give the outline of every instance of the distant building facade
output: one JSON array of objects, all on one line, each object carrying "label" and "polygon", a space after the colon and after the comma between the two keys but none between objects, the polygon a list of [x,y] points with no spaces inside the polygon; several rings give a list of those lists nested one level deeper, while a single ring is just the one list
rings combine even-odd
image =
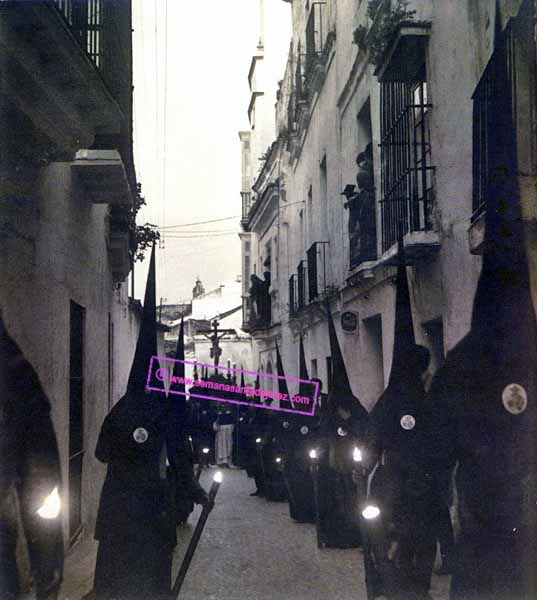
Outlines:
[{"label": "distant building facade", "polygon": [[[249,370],[253,368],[251,336],[243,330],[241,295],[242,283],[240,275],[236,280],[221,285],[217,288],[193,297],[191,303],[163,306],[162,313],[163,317],[162,322],[169,329],[164,334],[165,351],[167,356],[174,358],[181,321],[181,315],[176,315],[173,307],[182,306],[189,308],[182,315],[184,321],[185,361],[214,365],[214,360],[211,351],[210,331],[213,327],[214,320],[218,321],[218,328],[232,330],[220,340],[219,345],[222,351],[219,364],[224,367],[228,365]],[[191,365],[187,365],[186,376],[191,377],[195,368]],[[197,280],[193,293],[198,289],[204,289],[201,281]],[[201,366],[197,371],[201,377]]]},{"label": "distant building facade", "polygon": [[[473,298],[480,270],[483,233],[483,183],[491,150],[486,144],[492,124],[487,119],[497,35],[508,41],[512,94],[519,147],[520,178],[534,285],[537,261],[535,182],[535,121],[528,117],[535,112],[535,45],[531,30],[535,9],[532,1],[411,0],[398,19],[393,20],[398,1],[292,0],[292,40],[286,70],[282,72],[275,114],[277,132],[265,161],[253,184],[243,174],[241,195],[257,200],[243,207],[243,279],[270,269],[270,316],[249,315],[257,297],[255,289],[243,289],[245,328],[250,329],[258,362],[274,367],[276,341],[282,353],[286,375],[298,375],[298,339],[303,335],[310,377],[321,377],[325,391],[330,389],[332,373],[326,318],[326,303],[332,311],[355,395],[370,409],[386,386],[391,366],[395,293],[394,279],[398,237],[402,235],[407,258],[416,338],[432,352],[431,374],[469,328]],[[243,169],[256,159],[245,157],[245,141],[253,132],[241,132]]]}]

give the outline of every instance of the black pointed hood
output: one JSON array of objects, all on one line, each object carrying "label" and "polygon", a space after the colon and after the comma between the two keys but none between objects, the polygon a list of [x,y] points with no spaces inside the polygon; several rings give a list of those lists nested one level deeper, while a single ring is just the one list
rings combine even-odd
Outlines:
[{"label": "black pointed hood", "polygon": [[328,396],[327,405],[327,414],[334,412],[339,406],[343,409],[353,411],[358,419],[367,419],[367,412],[360,402],[358,398],[353,394],[342,353],[339,343],[329,304],[327,301],[327,315],[330,347],[332,360],[332,386]]},{"label": "black pointed hood", "polygon": [[[102,426],[95,453],[97,458],[103,462],[118,460],[127,460],[131,467],[130,473],[134,479],[138,477],[158,477],[158,458],[166,436],[168,412],[168,404],[164,393],[156,392],[149,394],[145,392],[145,388],[151,356],[157,356],[155,268],[155,245],[153,245],[145,293],[142,321],[126,393],[108,414]],[[155,378],[151,385],[157,387],[163,385]]]},{"label": "black pointed hood", "polygon": [[414,371],[414,364],[416,360],[416,345],[413,322],[404,248],[402,240],[398,242],[398,264],[396,282],[395,318],[394,325],[394,339],[392,357],[392,362],[388,386],[399,387],[406,385],[407,381],[415,378],[415,372],[409,373],[409,365]]},{"label": "black pointed hood", "polygon": [[425,347],[416,345],[404,249],[401,239],[398,245],[398,265],[396,283],[394,338],[392,357],[392,363],[388,385],[370,414],[370,425],[377,444],[383,448],[389,448],[401,451],[416,451],[417,437],[423,417],[422,413],[425,391],[422,376],[429,363],[429,352]]},{"label": "black pointed hood", "polygon": [[157,355],[156,301],[156,282],[155,259],[155,244],[153,244],[145,292],[141,325],[138,337],[137,344],[128,382],[127,389],[128,393],[137,393],[142,392],[145,388],[151,357]]},{"label": "black pointed hood", "polygon": [[[178,425],[184,419],[186,408],[186,387],[184,383],[177,383],[171,382],[170,387],[170,391],[181,392],[183,394],[170,394],[169,397],[171,403],[174,408],[175,417],[178,421]],[[183,378],[185,377],[185,366],[184,362],[185,358],[184,329],[184,321],[182,317],[181,319],[175,356],[175,360],[181,362],[175,362],[173,368],[173,376]]]},{"label": "black pointed hood", "polygon": [[458,427],[459,444],[469,447],[479,445],[481,457],[486,451],[490,469],[480,473],[482,480],[475,482],[492,508],[518,489],[515,484],[537,467],[537,453],[535,447],[537,431],[537,326],[532,298],[525,245],[517,162],[517,130],[513,115],[506,36],[501,32],[497,21],[494,60],[494,84],[491,90],[489,141],[488,145],[489,175],[486,190],[485,236],[482,269],[474,299],[471,328],[469,333],[450,351],[443,366],[435,376],[431,388],[432,401],[455,402],[460,420]]},{"label": "black pointed hood", "polygon": [[[182,317],[181,320],[178,337],[175,356],[175,360],[181,362],[174,362],[173,373],[174,376],[184,378],[185,376],[185,367],[184,362],[185,358],[184,329],[184,320]],[[171,383],[170,389],[177,391],[185,392],[185,383]]]},{"label": "black pointed hood", "polygon": [[[303,338],[301,334],[299,341],[299,379],[302,380],[309,380],[309,376],[307,368]],[[304,383],[301,381],[299,387],[298,394],[302,396],[309,396],[311,393],[311,385]]]}]

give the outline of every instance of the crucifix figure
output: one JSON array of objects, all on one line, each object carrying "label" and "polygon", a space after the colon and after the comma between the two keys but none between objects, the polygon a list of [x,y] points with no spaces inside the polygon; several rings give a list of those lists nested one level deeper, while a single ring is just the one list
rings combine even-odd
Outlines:
[{"label": "crucifix figure", "polygon": [[226,335],[235,333],[235,329],[218,329],[219,323],[215,318],[211,324],[213,329],[207,330],[200,330],[197,332],[204,335],[212,341],[210,356],[214,359],[215,375],[217,374],[218,370],[219,359],[222,353],[222,350],[219,345],[219,341]]}]

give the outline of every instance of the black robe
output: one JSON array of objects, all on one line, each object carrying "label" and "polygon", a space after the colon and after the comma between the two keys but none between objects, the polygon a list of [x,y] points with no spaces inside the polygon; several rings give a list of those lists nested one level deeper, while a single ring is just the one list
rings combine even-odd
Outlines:
[{"label": "black robe", "polygon": [[161,465],[162,451],[166,435],[165,412],[161,398],[142,393],[125,395],[113,408],[103,423],[96,450],[96,456],[100,461],[108,464],[107,475],[102,489],[95,533],[95,538],[99,541],[94,588],[98,599],[143,600],[150,598],[164,598],[169,592],[172,554],[176,541],[172,497]]},{"label": "black robe", "polygon": [[313,481],[310,466],[309,450],[317,446],[318,436],[318,420],[314,417],[304,417],[291,413],[281,418],[278,424],[277,440],[279,449],[281,449],[284,457],[283,475],[287,491],[290,515],[293,520],[303,523],[315,523],[315,502]]},{"label": "black robe", "polygon": [[361,546],[361,534],[359,518],[359,491],[353,479],[353,453],[354,447],[360,447],[363,441],[364,429],[363,406],[356,404],[357,408],[352,407],[350,418],[344,419],[338,414],[337,409],[329,412],[324,416],[320,428],[323,451],[319,461],[318,480],[318,507],[319,513],[318,524],[321,542],[328,547],[345,548]]}]

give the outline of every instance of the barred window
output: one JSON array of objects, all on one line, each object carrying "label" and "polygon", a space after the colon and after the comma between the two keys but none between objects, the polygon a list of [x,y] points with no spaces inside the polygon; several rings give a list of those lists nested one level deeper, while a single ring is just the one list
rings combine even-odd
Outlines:
[{"label": "barred window", "polygon": [[296,305],[296,279],[295,275],[292,275],[289,280],[289,311],[292,316],[295,313],[297,308]]},{"label": "barred window", "polygon": [[431,216],[433,193],[430,141],[429,114],[432,106],[429,102],[424,64],[415,81],[384,81],[381,86],[381,166],[382,182],[382,248],[385,252],[396,242],[400,234],[431,229]]}]

